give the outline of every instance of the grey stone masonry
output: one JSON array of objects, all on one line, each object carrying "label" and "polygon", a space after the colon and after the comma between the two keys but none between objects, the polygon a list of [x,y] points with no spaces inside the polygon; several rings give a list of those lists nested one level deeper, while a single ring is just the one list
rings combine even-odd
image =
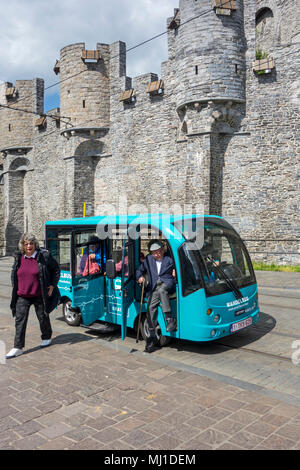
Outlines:
[{"label": "grey stone masonry", "polygon": [[[33,80],[17,80],[14,87],[11,83],[2,83],[0,86],[0,105],[3,105],[0,111],[0,150],[6,149],[11,147],[18,148],[31,145],[35,122],[43,112],[44,88],[44,81],[41,79],[35,79]],[[10,97],[5,96],[8,88],[14,88],[14,94]]]},{"label": "grey stone masonry", "polygon": [[[60,79],[60,109],[48,111],[44,125],[36,127],[36,120],[43,112],[43,79],[2,84],[0,90],[0,147],[3,162],[0,166],[0,250],[10,254],[23,230],[30,229],[43,239],[45,221],[84,215],[82,206],[87,205],[91,215],[127,210],[131,212],[178,212],[186,209],[224,216],[240,233],[245,240],[253,259],[284,264],[300,264],[300,228],[299,224],[300,194],[299,133],[300,45],[299,12],[295,0],[235,0],[235,9],[217,10],[215,0],[180,0],[177,8],[166,21],[168,54],[159,74],[147,73],[133,78],[126,75],[126,44],[120,40],[110,44],[97,43],[92,51],[87,50],[84,41],[61,48],[57,69]],[[260,57],[272,64],[270,70],[253,70],[253,63]],[[130,99],[124,100],[120,95],[130,90]],[[53,114],[59,114],[60,119],[54,119]]]}]

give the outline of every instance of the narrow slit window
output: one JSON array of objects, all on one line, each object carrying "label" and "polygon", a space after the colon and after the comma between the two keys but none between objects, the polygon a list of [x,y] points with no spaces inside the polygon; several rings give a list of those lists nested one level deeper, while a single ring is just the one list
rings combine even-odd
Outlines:
[{"label": "narrow slit window", "polygon": [[82,107],[85,108],[86,107],[86,103],[84,99],[82,102]]},{"label": "narrow slit window", "polygon": [[195,68],[195,74],[198,75],[198,65],[196,65]]}]

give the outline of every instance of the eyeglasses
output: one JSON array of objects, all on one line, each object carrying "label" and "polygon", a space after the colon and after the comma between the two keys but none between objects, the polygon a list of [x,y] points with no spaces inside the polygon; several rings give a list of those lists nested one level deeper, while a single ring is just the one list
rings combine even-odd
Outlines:
[{"label": "eyeglasses", "polygon": [[25,245],[23,246],[34,245],[34,242],[28,242],[23,244]]}]

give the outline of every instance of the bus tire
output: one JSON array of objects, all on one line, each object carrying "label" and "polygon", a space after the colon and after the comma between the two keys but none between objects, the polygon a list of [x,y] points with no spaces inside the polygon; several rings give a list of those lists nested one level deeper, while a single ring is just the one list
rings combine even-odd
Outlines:
[{"label": "bus tire", "polygon": [[81,316],[79,311],[75,309],[72,308],[72,303],[70,300],[63,303],[63,316],[66,323],[71,326],[79,326],[81,322]]},{"label": "bus tire", "polygon": [[[167,346],[170,342],[172,338],[168,336],[165,336],[161,334],[161,329],[159,325],[160,324],[158,324],[155,333],[157,346],[158,345],[162,347]],[[146,316],[147,315],[144,315],[141,322],[141,327],[140,329],[141,335],[144,341],[148,340],[149,335],[149,331],[148,322]]]}]

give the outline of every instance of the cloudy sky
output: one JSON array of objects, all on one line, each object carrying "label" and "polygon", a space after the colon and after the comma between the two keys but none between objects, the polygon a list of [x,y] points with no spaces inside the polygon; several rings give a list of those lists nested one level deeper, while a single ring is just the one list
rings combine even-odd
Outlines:
[{"label": "cloudy sky", "polygon": [[[59,56],[60,49],[66,45],[78,42],[86,42],[86,49],[95,49],[96,43],[101,42],[110,44],[118,40],[124,41],[129,48],[166,30],[166,18],[173,15],[173,9],[178,7],[179,0],[109,0],[50,0],[9,0],[1,10],[0,49],[0,80],[13,82],[17,79],[31,79],[37,77],[44,78],[46,87],[58,81],[60,77],[54,74],[53,67]],[[167,59],[167,40],[166,35],[127,54],[127,76],[134,76],[149,72],[160,73],[160,63]],[[45,111],[59,105],[58,90],[57,86],[46,92]]]}]

